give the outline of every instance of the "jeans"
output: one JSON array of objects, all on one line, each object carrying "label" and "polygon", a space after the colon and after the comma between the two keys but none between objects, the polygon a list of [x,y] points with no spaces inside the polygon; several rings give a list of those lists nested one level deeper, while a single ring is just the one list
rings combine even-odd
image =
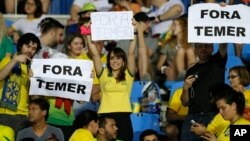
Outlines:
[{"label": "jeans", "polygon": [[205,125],[206,126],[208,125],[215,115],[215,113],[211,112],[209,113],[202,113],[188,114],[184,120],[182,127],[181,136],[181,141],[202,141],[202,139],[198,136],[193,133],[190,129],[191,129],[191,125],[192,125],[190,121],[193,120],[197,122],[197,123],[201,123]]}]

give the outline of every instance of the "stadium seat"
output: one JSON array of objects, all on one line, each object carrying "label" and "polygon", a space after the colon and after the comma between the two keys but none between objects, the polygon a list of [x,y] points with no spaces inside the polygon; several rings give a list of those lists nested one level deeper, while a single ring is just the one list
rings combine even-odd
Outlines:
[{"label": "stadium seat", "polygon": [[130,100],[132,104],[134,102],[139,102],[139,98],[142,97],[142,90],[144,86],[146,83],[145,81],[134,81],[131,92]]},{"label": "stadium seat", "polygon": [[250,62],[250,44],[244,44],[242,50],[242,59],[247,62]]},{"label": "stadium seat", "polygon": [[143,131],[147,129],[152,129],[158,132],[160,132],[160,115],[158,114],[141,113],[140,113],[134,113],[130,115],[131,120],[133,129],[134,134],[135,133],[141,131]]},{"label": "stadium seat", "polygon": [[184,81],[179,81],[175,82],[172,86],[170,93],[170,98],[171,98],[176,90],[183,87],[184,83]]},{"label": "stadium seat", "polygon": [[[228,43],[227,48],[227,55],[230,56],[235,56],[234,44],[232,43]],[[219,49],[219,44],[217,43],[215,43],[214,46],[213,54],[217,53],[217,52]]]}]

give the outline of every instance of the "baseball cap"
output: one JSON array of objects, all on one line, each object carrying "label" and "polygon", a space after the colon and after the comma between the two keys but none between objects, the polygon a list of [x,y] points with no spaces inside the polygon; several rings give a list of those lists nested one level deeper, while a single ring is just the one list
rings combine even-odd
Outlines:
[{"label": "baseball cap", "polygon": [[144,12],[139,12],[134,15],[134,19],[138,22],[143,21],[141,22],[151,21],[155,19],[155,17],[148,17],[146,13]]},{"label": "baseball cap", "polygon": [[82,8],[82,10],[77,14],[79,15],[85,13],[89,11],[97,11],[95,5],[93,3],[89,2],[87,3],[85,3]]}]

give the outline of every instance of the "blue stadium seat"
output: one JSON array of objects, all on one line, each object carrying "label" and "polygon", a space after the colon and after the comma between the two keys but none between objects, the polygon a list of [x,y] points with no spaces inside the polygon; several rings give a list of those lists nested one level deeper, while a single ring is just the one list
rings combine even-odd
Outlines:
[{"label": "blue stadium seat", "polygon": [[184,81],[178,81],[174,83],[171,89],[170,94],[170,98],[171,98],[176,90],[183,87],[184,83]]},{"label": "blue stadium seat", "polygon": [[244,65],[239,57],[235,56],[228,56],[228,59],[226,64],[225,73],[225,83],[229,84],[229,80],[226,78],[229,76],[229,72],[230,68],[234,67],[235,66],[243,66]]},{"label": "blue stadium seat", "polygon": [[141,131],[143,131],[147,129],[152,129],[158,132],[160,132],[160,115],[158,114],[141,113],[140,113],[134,113],[130,115],[131,120],[133,129],[134,134],[135,133]]},{"label": "blue stadium seat", "polygon": [[250,44],[244,44],[242,50],[242,59],[243,59],[248,62],[250,62]]},{"label": "blue stadium seat", "polygon": [[[234,44],[232,43],[228,43],[227,48],[227,52],[228,56],[235,56],[236,54],[235,55]],[[217,53],[217,52],[219,49],[219,44],[218,43],[214,43],[214,47],[213,54]]]},{"label": "blue stadium seat", "polygon": [[130,100],[132,104],[134,102],[139,102],[139,98],[142,97],[142,90],[144,86],[147,82],[143,81],[134,81],[131,92]]}]

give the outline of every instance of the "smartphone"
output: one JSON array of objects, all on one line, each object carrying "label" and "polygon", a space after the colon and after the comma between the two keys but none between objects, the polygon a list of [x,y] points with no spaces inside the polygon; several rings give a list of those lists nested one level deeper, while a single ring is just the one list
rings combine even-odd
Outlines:
[{"label": "smartphone", "polygon": [[193,120],[189,121],[192,123],[190,124],[194,124],[197,123]]}]

